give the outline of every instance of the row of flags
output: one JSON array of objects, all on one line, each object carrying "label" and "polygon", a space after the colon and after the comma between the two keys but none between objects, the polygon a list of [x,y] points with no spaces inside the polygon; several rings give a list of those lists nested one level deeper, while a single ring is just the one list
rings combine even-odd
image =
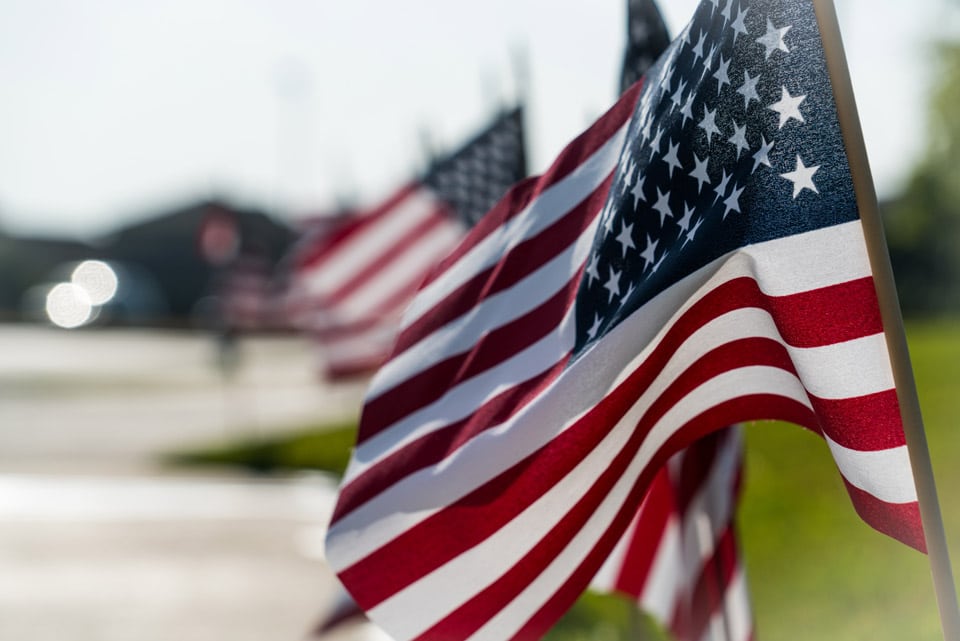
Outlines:
[{"label": "row of flags", "polygon": [[[425,251],[411,246],[408,237],[423,238],[423,229],[416,229],[417,215],[401,209],[428,188],[443,208],[441,219],[456,218],[462,236],[515,183],[526,176],[522,111],[517,109],[499,115],[487,128],[452,155],[435,165],[420,184],[405,188],[375,211],[346,220],[336,234],[327,234],[322,243],[314,243],[295,268],[299,283],[291,299],[314,305],[298,318],[324,344],[329,376],[336,377],[372,370],[387,354],[394,341],[400,308],[409,302],[407,283],[424,279],[421,265],[436,262],[432,248]],[[629,530],[590,587],[598,591],[622,593],[653,614],[681,640],[752,638],[749,600],[734,536],[733,515],[742,462],[740,430],[732,428],[678,453],[660,474]],[[623,87],[633,84],[669,43],[666,28],[654,3],[633,0],[628,7],[628,44],[623,67]],[[339,289],[361,298],[367,281],[347,274],[380,274],[391,272],[390,286],[380,288],[381,295],[363,312],[374,317],[367,320],[331,293]],[[355,602],[343,591],[314,631],[316,637],[366,619]],[[403,251],[416,251],[427,260],[417,264],[416,272],[393,267],[405,264]],[[407,235],[385,231],[398,215],[417,232]],[[656,541],[655,553],[648,549]]]},{"label": "row of flags", "polygon": [[858,514],[873,527],[923,551],[925,542],[876,289],[813,0],[702,0],[688,25],[672,43],[653,3],[631,0],[622,97],[564,150],[542,176],[526,178],[522,109],[504,111],[470,142],[376,207],[327,222],[289,258],[285,309],[295,325],[317,338],[333,377],[376,371],[367,390],[355,449],[341,485],[327,536],[327,558],[349,593],[317,630],[318,635],[363,613],[395,639],[534,639],[544,635],[586,588],[627,594],[681,640],[752,640],[754,632],[734,522],[743,474],[742,421],[777,418],[804,426],[825,439]]},{"label": "row of flags", "polygon": [[402,313],[428,271],[460,241],[466,231],[512,185],[526,176],[522,107],[504,110],[484,129],[456,151],[436,161],[423,178],[404,186],[377,206],[342,217],[295,249],[289,263],[290,277],[285,296],[285,314],[293,325],[313,337],[321,349],[327,376],[334,379],[370,373],[389,355]]}]

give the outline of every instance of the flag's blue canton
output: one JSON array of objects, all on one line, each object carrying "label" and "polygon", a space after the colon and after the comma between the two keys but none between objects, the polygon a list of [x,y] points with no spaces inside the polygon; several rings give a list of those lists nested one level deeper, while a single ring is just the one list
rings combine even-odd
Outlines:
[{"label": "flag's blue canton", "polygon": [[703,0],[690,25],[647,74],[577,297],[577,354],[644,303],[682,277],[738,247],[853,220],[858,217],[817,24],[810,0]]},{"label": "flag's blue canton", "polygon": [[454,214],[468,227],[472,227],[506,192],[512,185],[526,177],[526,166],[522,120],[524,111],[518,106],[512,110],[502,113],[490,127],[468,142],[455,153],[433,164],[423,182],[434,190],[440,198],[450,205]]}]

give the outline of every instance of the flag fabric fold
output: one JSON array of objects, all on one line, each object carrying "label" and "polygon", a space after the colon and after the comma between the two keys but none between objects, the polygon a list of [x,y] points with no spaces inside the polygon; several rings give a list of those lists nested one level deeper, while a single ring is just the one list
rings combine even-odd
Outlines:
[{"label": "flag fabric fold", "polygon": [[749,641],[753,636],[753,623],[745,573],[739,554],[734,519],[741,492],[743,475],[743,430],[739,425],[708,435],[670,458],[657,474],[633,521],[591,584],[593,590],[619,593],[637,601],[639,607],[653,616],[679,641]]},{"label": "flag fabric fold", "polygon": [[922,550],[919,513],[873,281],[813,9],[808,0],[708,0],[701,3],[690,24],[651,69],[608,112],[564,150],[544,176],[517,184],[429,274],[405,313],[393,353],[374,378],[367,393],[357,445],[342,485],[327,537],[327,559],[367,614],[396,639],[538,639],[586,588],[630,525],[661,465],[697,439],[736,422],[772,418],[800,424],[823,436],[862,518],[876,528]]},{"label": "flag fabric fold", "polygon": [[291,324],[316,340],[327,376],[333,380],[371,373],[389,354],[402,313],[427,271],[461,239],[466,229],[501,197],[511,185],[526,176],[522,107],[518,107],[499,113],[492,123],[454,152],[436,161],[424,177],[401,188],[377,206],[343,216],[306,242],[298,244],[288,263],[289,274],[285,308]]}]

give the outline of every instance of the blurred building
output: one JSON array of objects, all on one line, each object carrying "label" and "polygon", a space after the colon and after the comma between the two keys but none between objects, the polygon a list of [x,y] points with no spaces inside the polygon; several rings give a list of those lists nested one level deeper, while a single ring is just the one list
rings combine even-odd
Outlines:
[{"label": "blurred building", "polygon": [[[55,238],[29,238],[0,234],[0,321],[37,321],[49,316],[50,294],[57,285],[77,280],[76,268],[88,260],[109,268],[104,278],[116,280],[109,298],[98,302],[92,294],[76,305],[92,307],[84,322],[119,325],[182,326],[219,322],[224,305],[216,298],[225,294],[224,283],[231,282],[230,274],[239,264],[248,271],[252,256],[268,283],[274,269],[294,240],[295,232],[287,225],[256,209],[238,207],[210,199],[163,211],[88,242]],[[76,295],[83,300],[85,294],[79,286]],[[271,295],[264,284],[263,296]]]}]

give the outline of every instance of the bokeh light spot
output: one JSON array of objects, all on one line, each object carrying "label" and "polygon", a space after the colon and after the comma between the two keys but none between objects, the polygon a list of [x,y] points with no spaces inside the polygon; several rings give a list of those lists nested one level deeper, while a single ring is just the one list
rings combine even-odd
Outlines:
[{"label": "bokeh light spot", "polygon": [[116,273],[107,263],[97,260],[86,260],[79,264],[72,273],[71,280],[73,284],[82,288],[88,296],[91,304],[96,305],[102,305],[110,301],[116,293],[118,285],[118,279]]},{"label": "bokeh light spot", "polygon": [[46,313],[51,322],[60,327],[70,329],[82,326],[91,318],[93,307],[90,298],[85,289],[73,283],[59,283],[50,290],[46,298]]}]

